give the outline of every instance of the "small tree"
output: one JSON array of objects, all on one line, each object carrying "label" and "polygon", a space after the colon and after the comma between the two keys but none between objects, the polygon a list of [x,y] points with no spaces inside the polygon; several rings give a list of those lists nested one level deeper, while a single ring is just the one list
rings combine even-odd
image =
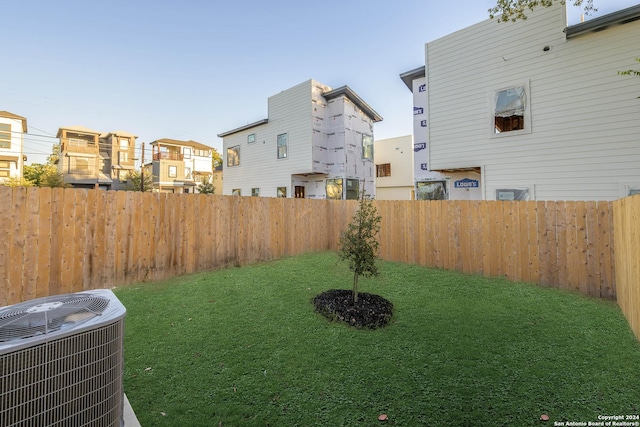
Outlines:
[{"label": "small tree", "polygon": [[202,194],[215,194],[215,188],[209,177],[208,177],[200,183],[197,187],[198,192]]},{"label": "small tree", "polygon": [[370,277],[378,276],[379,272],[375,262],[378,255],[379,244],[377,237],[380,230],[380,223],[381,219],[373,202],[363,191],[360,198],[358,210],[354,215],[351,222],[348,226],[346,231],[341,235],[339,243],[339,254],[340,260],[347,261],[350,269],[354,273],[353,282],[353,300],[354,304],[358,302],[358,282],[359,276]]},{"label": "small tree", "polygon": [[127,175],[126,191],[139,191],[148,192],[152,191],[153,187],[153,175],[145,173],[143,179],[141,173],[134,171],[130,171]]}]

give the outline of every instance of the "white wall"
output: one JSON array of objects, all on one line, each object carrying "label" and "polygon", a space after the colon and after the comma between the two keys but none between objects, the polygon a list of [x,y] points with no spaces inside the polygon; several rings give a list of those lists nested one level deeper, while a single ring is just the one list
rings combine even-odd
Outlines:
[{"label": "white wall", "polygon": [[412,135],[405,136],[380,140],[376,140],[374,146],[374,157],[376,165],[390,163],[391,175],[386,177],[376,177],[376,199],[381,200],[411,200],[414,188],[413,165],[413,139]]},{"label": "white wall", "polygon": [[[563,31],[566,25],[565,7],[558,5],[531,13],[527,20],[514,23],[500,23],[488,20],[429,43],[424,47],[429,92],[429,135],[431,168],[436,169],[483,167],[483,198],[493,200],[497,188],[530,188],[536,200],[613,200],[623,195],[626,186],[640,185],[640,99],[640,78],[617,76],[617,71],[635,67],[640,37],[640,20],[567,40]],[[495,90],[525,82],[529,87],[531,132],[518,135],[506,133],[497,137],[492,135],[492,94]]]},{"label": "white wall", "polygon": [[[22,120],[3,117],[0,117],[0,123],[5,123],[11,126],[11,148],[0,148],[0,156],[17,157],[18,161],[16,163],[12,162],[9,163],[10,169],[9,173],[10,177],[14,177],[18,178],[23,176],[23,135]],[[4,181],[6,178],[0,178],[0,181]]]},{"label": "white wall", "polygon": [[[287,187],[288,198],[292,195],[291,178],[292,173],[309,173],[312,169],[312,151],[310,143],[312,139],[312,79],[302,83],[268,98],[268,123],[226,136],[223,141],[224,178],[223,183],[223,195],[231,195],[233,189],[241,188],[241,194],[251,196],[251,188],[260,188],[260,196],[277,197],[277,187]],[[277,159],[277,134],[288,133],[288,154],[286,159]],[[240,146],[240,166],[227,166],[227,147]],[[246,136],[256,133],[256,142],[249,144]]]}]

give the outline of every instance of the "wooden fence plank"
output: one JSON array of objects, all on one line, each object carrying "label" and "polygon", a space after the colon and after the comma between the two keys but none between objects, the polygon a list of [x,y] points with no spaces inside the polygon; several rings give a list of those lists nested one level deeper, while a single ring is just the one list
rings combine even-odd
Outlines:
[{"label": "wooden fence plank", "polygon": [[50,282],[51,260],[52,228],[51,224],[52,220],[51,200],[52,196],[52,192],[51,188],[46,187],[37,189],[38,199],[39,197],[38,253],[35,269],[37,269],[36,299],[50,294],[49,286]]},{"label": "wooden fence plank", "polygon": [[597,207],[600,229],[597,240],[600,251],[600,273],[604,280],[605,285],[602,286],[600,296],[607,298],[611,298],[615,297],[615,287],[614,268],[612,230],[612,220],[611,203],[605,202],[599,202]]},{"label": "wooden fence plank", "polygon": [[588,257],[587,253],[588,247],[587,224],[586,213],[586,205],[584,201],[575,202],[576,238],[576,270],[577,288],[580,292],[589,295],[588,272]]},{"label": "wooden fence plank", "polygon": [[19,284],[19,286],[10,286],[8,294],[9,301],[23,300],[24,292],[22,281],[24,262],[25,230],[26,226],[25,222],[26,210],[26,187],[13,187],[12,195],[9,199],[12,207],[11,214],[11,224],[10,228],[11,232],[10,237],[11,245],[9,249],[9,282]]},{"label": "wooden fence plank", "polygon": [[87,225],[87,192],[90,190],[79,189],[74,192],[73,209],[73,214],[70,214],[73,218],[72,226],[73,230],[73,247],[72,245],[73,260],[72,277],[70,285],[70,292],[79,292],[83,290],[84,271],[85,267],[86,259],[88,252],[86,245]]},{"label": "wooden fence plank", "polygon": [[22,299],[29,300],[36,298],[37,293],[38,277],[39,267],[38,269],[39,231],[39,216],[40,218],[39,205],[40,198],[36,187],[27,187],[25,201],[26,205],[24,255],[24,264],[22,280],[23,288]]},{"label": "wooden fence plank", "polygon": [[553,284],[562,289],[568,289],[567,270],[566,266],[568,265],[567,250],[567,226],[566,221],[567,217],[566,210],[566,206],[565,202],[555,202],[556,212],[556,233],[557,257],[558,261],[557,268],[557,275],[556,280]]}]

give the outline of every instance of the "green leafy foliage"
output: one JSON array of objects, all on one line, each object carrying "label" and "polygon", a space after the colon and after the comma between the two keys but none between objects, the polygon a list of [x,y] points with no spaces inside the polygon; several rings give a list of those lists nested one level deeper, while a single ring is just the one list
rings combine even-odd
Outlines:
[{"label": "green leafy foliage", "polygon": [[134,171],[130,171],[127,176],[126,191],[139,191],[148,192],[152,191],[153,187],[153,176],[150,174],[144,174],[144,178],[140,172]]},{"label": "green leafy foliage", "polygon": [[[618,71],[619,76],[620,75],[629,76],[633,76],[640,77],[640,70],[638,70],[628,69],[630,70]],[[635,58],[636,63],[637,62],[640,62],[640,58]]]},{"label": "green leafy foliage", "polygon": [[339,246],[339,255],[340,259],[347,262],[350,269],[354,274],[353,281],[353,300],[355,304],[358,300],[358,293],[357,289],[359,276],[370,277],[377,276],[379,273],[376,261],[378,255],[379,243],[377,239],[380,228],[380,223],[381,219],[371,199],[363,192],[359,202],[359,207],[347,229],[340,237]]},{"label": "green leafy foliage", "polygon": [[[497,18],[499,22],[515,21],[527,19],[527,13],[539,7],[549,7],[557,3],[565,4],[565,0],[497,0],[496,6],[488,10],[491,19]],[[593,0],[573,0],[573,6],[582,6],[585,14],[589,14],[598,10],[593,5]]]},{"label": "green leafy foliage", "polygon": [[215,192],[215,188],[209,177],[208,177],[200,183],[197,187],[198,192],[202,194],[214,194]]},{"label": "green leafy foliage", "polygon": [[63,175],[59,172],[54,164],[49,162],[45,164],[40,164],[36,163],[31,165],[25,165],[23,173],[25,180],[32,183],[34,185],[40,187],[63,188],[69,187],[69,184],[64,182]]},{"label": "green leafy foliage", "polygon": [[34,186],[34,182],[24,179],[26,178],[13,176],[8,178],[7,178],[1,182],[1,185],[12,187],[16,187],[23,186],[29,187]]}]

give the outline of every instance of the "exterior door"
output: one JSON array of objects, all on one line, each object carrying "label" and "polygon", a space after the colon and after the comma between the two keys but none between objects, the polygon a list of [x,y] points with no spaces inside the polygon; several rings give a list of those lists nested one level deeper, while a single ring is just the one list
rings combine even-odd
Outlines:
[{"label": "exterior door", "polygon": [[295,186],[295,198],[305,198],[305,187],[303,186]]}]

